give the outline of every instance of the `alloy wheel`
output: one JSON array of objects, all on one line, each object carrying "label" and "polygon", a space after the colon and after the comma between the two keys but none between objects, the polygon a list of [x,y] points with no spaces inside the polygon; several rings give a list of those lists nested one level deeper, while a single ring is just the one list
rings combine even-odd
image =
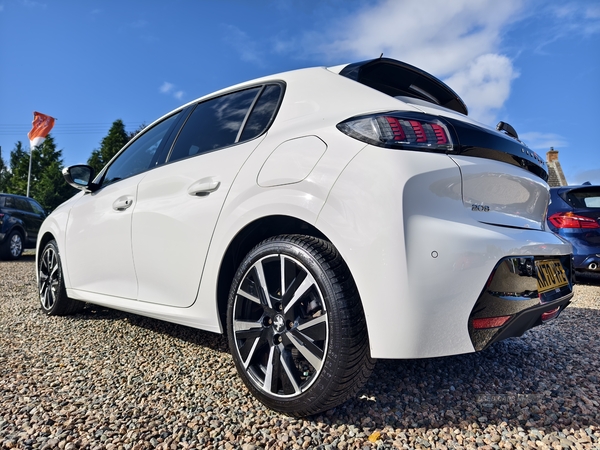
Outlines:
[{"label": "alloy wheel", "polygon": [[268,395],[281,398],[297,396],[306,391],[317,379],[323,367],[327,352],[329,328],[326,305],[316,280],[301,262],[287,255],[273,254],[264,257],[255,262],[244,275],[236,292],[232,319],[235,347],[245,371],[252,383],[260,390]]},{"label": "alloy wheel", "polygon": [[10,245],[9,250],[12,257],[16,259],[20,256],[23,250],[23,245],[21,236],[17,233],[15,233],[11,236],[10,241]]},{"label": "alloy wheel", "polygon": [[39,290],[42,307],[46,310],[51,310],[58,298],[61,280],[61,270],[58,256],[54,248],[50,246],[48,246],[43,253],[40,264],[39,273]]}]

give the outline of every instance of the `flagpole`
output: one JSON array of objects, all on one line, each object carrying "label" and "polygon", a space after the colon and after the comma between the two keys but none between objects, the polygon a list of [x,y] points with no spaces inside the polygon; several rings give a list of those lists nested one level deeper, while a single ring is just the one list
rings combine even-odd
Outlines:
[{"label": "flagpole", "polygon": [[33,147],[30,146],[30,155],[29,164],[28,177],[27,188],[27,192],[26,196],[29,197],[30,189],[30,183],[32,164],[32,157]]}]

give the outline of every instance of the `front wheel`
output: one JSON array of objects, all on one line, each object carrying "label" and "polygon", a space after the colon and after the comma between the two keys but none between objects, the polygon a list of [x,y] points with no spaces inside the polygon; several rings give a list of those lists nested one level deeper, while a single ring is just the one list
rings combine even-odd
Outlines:
[{"label": "front wheel", "polygon": [[368,378],[375,362],[370,358],[365,318],[354,281],[345,263],[331,243],[312,237],[297,235],[284,235],[265,240],[254,248],[243,260],[234,278],[228,301],[227,323],[229,344],[238,372],[248,388],[259,400],[272,409],[295,416],[303,416],[317,413],[337,406],[356,393]]},{"label": "front wheel", "polygon": [[38,265],[38,284],[41,308],[44,313],[51,316],[55,315],[59,316],[73,314],[83,309],[84,303],[67,297],[63,276],[61,261],[56,241],[52,240],[47,243],[42,252]]}]

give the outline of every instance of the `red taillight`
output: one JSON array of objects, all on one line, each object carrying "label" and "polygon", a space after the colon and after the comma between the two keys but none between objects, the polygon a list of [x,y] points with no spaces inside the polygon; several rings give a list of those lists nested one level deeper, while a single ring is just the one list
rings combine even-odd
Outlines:
[{"label": "red taillight", "polygon": [[451,151],[454,147],[452,138],[446,125],[439,118],[422,115],[417,116],[399,112],[395,113],[377,114],[352,118],[337,125],[339,130],[354,138],[374,145],[394,148],[424,150]]},{"label": "red taillight", "polygon": [[421,122],[414,120],[408,121],[411,126],[415,134],[417,144],[418,143],[426,143],[428,140],[427,135],[426,137],[425,131]]},{"label": "red taillight", "polygon": [[402,127],[398,119],[394,117],[386,116],[385,118],[390,126],[393,136],[394,141],[401,141],[406,140],[406,136]]},{"label": "red taillight", "polygon": [[564,212],[562,213],[556,213],[550,216],[548,219],[556,228],[580,228],[591,229],[600,228],[600,225],[597,220],[588,217],[580,216],[570,212]]},{"label": "red taillight", "polygon": [[541,319],[542,321],[546,321],[552,319],[556,317],[560,311],[560,307],[558,307],[550,311],[548,311],[542,314]]},{"label": "red taillight", "polygon": [[513,316],[499,316],[495,317],[483,318],[473,319],[472,324],[474,329],[482,329],[497,328],[502,326]]}]

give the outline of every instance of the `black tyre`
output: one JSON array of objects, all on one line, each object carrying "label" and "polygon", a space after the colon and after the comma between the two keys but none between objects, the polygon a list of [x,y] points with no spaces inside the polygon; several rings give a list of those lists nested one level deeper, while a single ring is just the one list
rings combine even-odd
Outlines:
[{"label": "black tyre", "polygon": [[354,281],[346,265],[331,243],[312,237],[297,235],[284,235],[265,240],[248,253],[238,269],[233,281],[228,303],[227,322],[229,345],[239,374],[250,391],[264,404],[274,410],[296,416],[312,415],[337,406],[356,393],[368,378],[375,364],[370,357],[366,325],[363,310]]},{"label": "black tyre", "polygon": [[4,259],[11,260],[15,260],[21,257],[24,247],[23,238],[20,232],[14,229],[9,235],[5,242],[0,247],[0,256]]},{"label": "black tyre", "polygon": [[55,316],[59,316],[73,314],[83,309],[84,303],[67,297],[66,291],[63,279],[63,275],[59,251],[55,240],[51,240],[45,246],[39,259],[38,276],[41,309],[48,315]]}]

